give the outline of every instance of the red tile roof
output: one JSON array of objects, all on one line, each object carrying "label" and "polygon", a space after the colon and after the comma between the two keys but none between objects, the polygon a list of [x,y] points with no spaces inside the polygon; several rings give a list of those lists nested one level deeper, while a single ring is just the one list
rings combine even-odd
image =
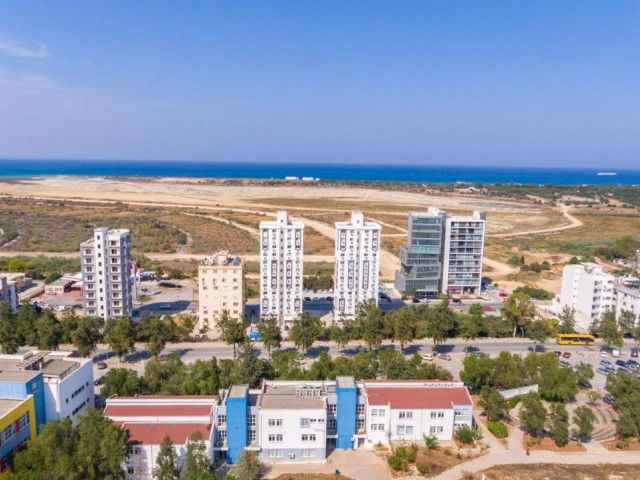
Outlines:
[{"label": "red tile roof", "polygon": [[210,424],[155,423],[151,424],[145,423],[126,423],[118,424],[129,432],[129,443],[137,443],[149,445],[160,445],[167,434],[175,445],[184,445],[189,437],[198,430],[205,441],[210,439],[212,425]]},{"label": "red tile roof", "polygon": [[213,403],[206,405],[150,405],[146,404],[138,405],[107,405],[104,412],[105,417],[169,417],[174,416],[178,417],[185,416],[209,416],[213,408]]},{"label": "red tile roof", "polygon": [[145,395],[141,396],[117,396],[113,398],[120,400],[174,400],[178,401],[191,400],[216,400],[220,397],[213,395],[208,396],[204,395],[189,395],[185,396],[175,395],[171,396],[169,395],[165,396],[159,395]]},{"label": "red tile roof", "polygon": [[453,405],[466,405],[473,404],[466,388],[462,387],[441,388],[429,387],[374,387],[367,387],[368,403],[371,405],[390,405],[392,409],[448,409],[453,407]]}]

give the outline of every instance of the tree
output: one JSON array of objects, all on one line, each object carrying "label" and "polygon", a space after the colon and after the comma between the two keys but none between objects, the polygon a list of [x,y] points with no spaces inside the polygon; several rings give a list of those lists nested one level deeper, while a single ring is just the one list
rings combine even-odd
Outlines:
[{"label": "tree", "polygon": [[565,304],[561,312],[558,316],[559,324],[558,328],[558,332],[562,334],[570,334],[575,332],[575,316],[576,312],[574,308]]},{"label": "tree", "polygon": [[547,413],[538,393],[532,392],[523,397],[521,409],[519,413],[519,419],[524,430],[531,435],[538,438],[542,436],[547,417]]},{"label": "tree", "polygon": [[369,350],[380,347],[384,338],[385,324],[382,312],[373,299],[359,303],[356,309],[356,325],[361,337],[367,345]]},{"label": "tree", "polygon": [[262,338],[262,342],[267,351],[270,359],[272,350],[280,348],[283,339],[281,330],[278,325],[277,318],[273,314],[262,318],[258,324],[258,332]]},{"label": "tree", "polygon": [[578,407],[574,410],[573,423],[575,424],[576,428],[574,432],[575,436],[580,440],[590,438],[594,428],[594,424],[596,417],[593,411],[588,407],[583,405]]},{"label": "tree", "polygon": [[236,355],[236,346],[245,340],[246,336],[246,331],[244,323],[241,319],[237,319],[231,318],[226,308],[222,313],[219,321],[218,322],[218,327],[220,330],[222,339],[229,345],[233,345],[234,359]]},{"label": "tree", "polygon": [[583,362],[579,362],[574,368],[577,378],[577,385],[581,388],[591,388],[591,380],[593,379],[594,375],[593,367],[589,364]]},{"label": "tree", "polygon": [[57,350],[59,345],[60,337],[60,326],[58,321],[52,311],[45,311],[43,315],[40,316],[36,322],[36,334],[38,347],[43,350]]},{"label": "tree", "polygon": [[30,305],[28,300],[24,300],[15,317],[15,329],[18,336],[18,340],[21,345],[34,345],[37,343],[36,336],[36,323],[39,316],[35,309]]},{"label": "tree", "polygon": [[602,395],[599,391],[595,390],[591,390],[587,392],[588,402],[591,406],[592,405],[596,404],[601,398],[602,400]]},{"label": "tree", "polygon": [[416,335],[416,319],[413,311],[407,307],[404,307],[394,313],[394,339],[400,343],[401,351],[404,352],[405,345],[413,340]]},{"label": "tree", "polygon": [[604,342],[611,347],[620,348],[624,345],[623,333],[621,331],[615,318],[615,311],[610,311],[605,314],[601,323],[600,330],[600,334]]},{"label": "tree", "polygon": [[517,329],[526,327],[532,320],[535,314],[535,306],[530,302],[530,298],[527,294],[520,292],[513,294],[506,299],[501,310],[501,314],[503,318],[510,323],[513,329],[513,337],[516,336]]},{"label": "tree", "polygon": [[623,309],[620,314],[618,321],[621,330],[623,334],[626,333],[632,333],[635,327],[636,321],[635,314],[631,311]]},{"label": "tree", "polygon": [[311,347],[322,333],[323,329],[320,319],[311,315],[307,312],[302,312],[292,321],[289,333],[289,338],[293,341],[297,348],[302,350],[303,355],[306,355],[307,350]]},{"label": "tree", "polygon": [[180,476],[180,472],[176,465],[177,459],[177,455],[175,451],[173,442],[169,436],[165,435],[162,441],[156,460],[156,466],[153,470],[153,475],[156,480],[179,480]]},{"label": "tree", "polygon": [[101,395],[105,398],[115,395],[124,396],[133,396],[145,393],[146,389],[144,381],[136,371],[123,368],[115,368],[109,370],[106,374],[101,377],[102,382]]},{"label": "tree", "polygon": [[172,320],[164,321],[157,319],[153,319],[150,324],[148,330],[148,338],[147,349],[150,355],[157,358],[164,349],[168,340],[172,337],[175,325]]},{"label": "tree", "polygon": [[238,351],[238,357],[234,365],[234,374],[236,382],[240,384],[247,384],[251,387],[257,386],[261,378],[262,370],[262,362],[257,358],[256,351],[249,340],[245,339],[239,346]]},{"label": "tree", "polygon": [[206,448],[202,435],[200,431],[195,431],[190,437],[187,443],[186,451],[185,462],[182,474],[182,480],[211,480],[215,479],[215,475],[211,471],[211,466],[210,461],[207,455]]},{"label": "tree", "polygon": [[81,357],[89,357],[96,347],[102,337],[101,330],[103,324],[102,320],[96,317],[83,316],[78,319],[78,322],[76,327],[71,334],[71,339],[74,345]]},{"label": "tree", "polygon": [[438,448],[439,441],[435,435],[431,435],[429,436],[423,435],[423,437],[427,451],[429,455],[433,449],[434,450]]},{"label": "tree", "polygon": [[135,340],[135,331],[131,317],[120,317],[116,319],[109,319],[106,324],[104,340],[116,354],[121,361],[128,354],[134,350]]},{"label": "tree", "polygon": [[9,354],[13,354],[17,352],[20,345],[15,323],[15,316],[11,308],[7,302],[3,301],[0,304],[0,345],[2,348],[2,353]]},{"label": "tree", "polygon": [[543,319],[538,319],[529,323],[526,328],[526,336],[534,342],[534,351],[537,351],[537,342],[543,343],[547,339],[551,336],[551,332],[548,323]]},{"label": "tree", "polygon": [[449,307],[449,299],[445,298],[441,302],[434,310],[434,314],[429,314],[429,310],[425,308],[426,331],[426,335],[432,338],[434,352],[438,344],[443,343],[446,339],[450,337],[455,327],[455,317],[453,312]]},{"label": "tree", "polygon": [[551,411],[549,418],[549,428],[557,446],[562,447],[566,445],[569,441],[569,416],[566,407],[563,403],[557,402],[552,404]]},{"label": "tree", "polygon": [[481,397],[478,403],[479,406],[484,409],[487,419],[492,422],[496,422],[508,416],[509,408],[507,402],[497,389],[489,386],[484,386],[481,391],[480,396]]},{"label": "tree", "polygon": [[350,321],[344,319],[337,325],[335,324],[330,327],[330,339],[335,342],[339,349],[346,347],[352,338],[353,334],[353,328]]},{"label": "tree", "polygon": [[476,315],[465,315],[462,320],[459,324],[458,329],[458,335],[465,340],[465,355],[468,351],[468,344],[469,340],[475,340],[479,332],[479,327]]},{"label": "tree", "polygon": [[261,466],[260,462],[255,452],[243,450],[236,464],[231,467],[229,474],[238,480],[256,480],[260,478]]}]

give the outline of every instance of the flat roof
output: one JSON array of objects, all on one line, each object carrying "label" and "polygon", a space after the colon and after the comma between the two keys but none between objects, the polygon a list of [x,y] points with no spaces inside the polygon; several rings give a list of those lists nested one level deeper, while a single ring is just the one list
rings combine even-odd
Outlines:
[{"label": "flat roof", "polygon": [[338,388],[355,388],[356,386],[355,382],[353,377],[347,376],[340,376],[336,377],[336,379],[337,384]]},{"label": "flat roof", "polygon": [[297,386],[290,385],[267,384],[261,398],[260,407],[266,409],[324,409],[324,402],[322,396],[305,396],[299,395],[300,390],[304,387],[304,383]]},{"label": "flat roof", "polygon": [[393,409],[451,409],[455,405],[471,405],[472,401],[466,388],[464,387],[446,387],[442,388],[434,387],[404,387],[400,386],[394,387],[379,387],[371,386],[367,388],[368,404],[380,406],[388,405]]},{"label": "flat roof", "polygon": [[28,382],[41,373],[38,371],[28,371],[20,370],[22,371],[14,370],[0,370],[0,382],[7,382],[24,383]]},{"label": "flat roof", "polygon": [[0,398],[0,418],[14,409],[27,400],[25,399],[8,399]]},{"label": "flat roof", "polygon": [[194,405],[182,405],[178,403],[170,405],[165,404],[161,405],[156,404],[120,405],[107,404],[103,414],[108,417],[132,417],[136,418],[143,417],[160,417],[209,416],[213,408],[215,400],[213,398],[210,404]]},{"label": "flat roof", "polygon": [[77,368],[80,362],[55,359],[46,359],[41,371],[44,373],[42,374],[48,375],[61,376],[68,372]]},{"label": "flat roof", "polygon": [[249,388],[248,385],[233,385],[230,389],[229,391],[228,398],[244,398],[247,396]]}]

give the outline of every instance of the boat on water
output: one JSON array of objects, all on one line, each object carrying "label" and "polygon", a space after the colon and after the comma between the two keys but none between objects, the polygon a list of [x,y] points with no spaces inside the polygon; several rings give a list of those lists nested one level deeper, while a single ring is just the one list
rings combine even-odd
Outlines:
[{"label": "boat on water", "polygon": [[598,172],[597,175],[600,176],[616,176],[617,174],[617,172]]}]

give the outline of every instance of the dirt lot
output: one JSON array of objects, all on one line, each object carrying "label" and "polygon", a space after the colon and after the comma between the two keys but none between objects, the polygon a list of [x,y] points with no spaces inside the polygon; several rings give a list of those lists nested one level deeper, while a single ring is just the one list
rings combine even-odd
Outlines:
[{"label": "dirt lot", "polygon": [[[609,464],[589,465],[534,464],[530,465],[509,465],[497,466],[482,472],[488,480],[612,480],[613,478],[627,480],[636,480],[640,479],[639,465],[613,465]],[[475,479],[481,479],[481,474],[476,474]]]},{"label": "dirt lot", "polygon": [[354,480],[350,478],[342,475],[328,474],[287,474],[279,476],[275,480]]}]

